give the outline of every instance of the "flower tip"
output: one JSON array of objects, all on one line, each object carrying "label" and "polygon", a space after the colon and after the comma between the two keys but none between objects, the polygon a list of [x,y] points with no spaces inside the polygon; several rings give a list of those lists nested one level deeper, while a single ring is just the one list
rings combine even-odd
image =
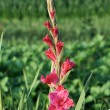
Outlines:
[{"label": "flower tip", "polygon": [[62,50],[64,46],[64,43],[60,41],[58,41],[58,43],[56,45],[56,49],[58,54],[60,54],[60,53]]},{"label": "flower tip", "polygon": [[48,33],[42,40],[44,42],[48,41],[49,40],[50,40]]},{"label": "flower tip", "polygon": [[63,64],[62,65],[61,75],[62,77],[69,71],[73,68],[74,68],[76,64],[68,58],[67,58]]},{"label": "flower tip", "polygon": [[53,19],[55,16],[55,10],[52,10],[50,13],[51,18]]},{"label": "flower tip", "polygon": [[49,21],[47,20],[48,21],[44,22],[44,26],[48,28],[50,30],[51,29],[51,25]]},{"label": "flower tip", "polygon": [[55,26],[52,30],[53,36],[56,37],[58,36],[58,28],[56,27]]},{"label": "flower tip", "polygon": [[56,57],[52,51],[50,47],[49,49],[45,51],[45,55],[50,59],[55,62],[56,61]]},{"label": "flower tip", "polygon": [[53,48],[53,43],[51,39],[48,34],[43,38],[43,42],[44,42],[51,48]]},{"label": "flower tip", "polygon": [[48,20],[44,22],[43,25],[46,26],[48,24],[50,24]]}]

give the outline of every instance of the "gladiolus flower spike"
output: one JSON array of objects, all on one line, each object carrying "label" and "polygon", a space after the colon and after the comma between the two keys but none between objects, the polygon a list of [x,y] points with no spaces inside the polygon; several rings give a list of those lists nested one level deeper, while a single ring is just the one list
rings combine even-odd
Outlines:
[{"label": "gladiolus flower spike", "polygon": [[74,105],[74,101],[70,98],[69,97],[69,92],[68,90],[64,88],[63,84],[60,83],[62,79],[66,77],[66,75],[71,69],[75,67],[75,63],[68,58],[62,63],[61,64],[62,60],[61,54],[63,51],[64,43],[59,40],[58,33],[58,28],[56,24],[55,18],[56,16],[55,12],[52,7],[54,7],[53,4],[53,0],[47,0],[47,6],[48,12],[50,16],[51,25],[49,21],[46,21],[44,24],[48,29],[50,33],[51,36],[48,35],[48,34],[43,38],[43,42],[45,42],[49,47],[50,48],[45,51],[45,55],[53,62],[50,74],[46,75],[46,76],[47,77],[41,76],[41,82],[44,84],[46,84],[50,87],[51,91],[48,96],[50,101],[50,106],[49,104],[48,110],[69,110],[71,106],[72,108]]}]

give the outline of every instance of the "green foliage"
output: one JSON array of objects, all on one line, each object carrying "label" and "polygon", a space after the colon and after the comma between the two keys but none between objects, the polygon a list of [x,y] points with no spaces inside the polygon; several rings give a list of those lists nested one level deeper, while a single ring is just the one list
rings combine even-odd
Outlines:
[{"label": "green foliage", "polygon": [[3,32],[0,39],[0,52],[1,50],[2,43],[3,37]]},{"label": "green foliage", "polygon": [[[95,15],[93,14],[101,16],[105,14],[109,14],[110,13],[110,9],[109,4],[110,6],[110,1],[108,0],[73,0],[75,1],[71,0],[59,0],[61,1],[53,0],[55,1],[57,14],[60,16],[76,16]],[[25,16],[30,17],[42,17],[47,16],[46,5],[46,0],[18,0],[20,1],[16,0],[0,0],[0,13],[1,17],[10,18],[16,17],[20,19],[21,19]]]},{"label": "green foliage", "polygon": [[[2,59],[0,63],[0,88],[2,92],[2,109],[10,109],[14,110],[19,109],[23,107],[27,110],[47,110],[48,104],[48,98],[47,96],[49,89],[47,86],[40,83],[40,78],[41,74],[48,75],[51,65],[46,57],[45,58],[44,51],[48,48],[41,40],[47,31],[42,25],[45,20],[43,19],[39,19],[31,21],[28,19],[24,19],[21,21],[15,20],[8,21],[5,19],[1,21],[1,26],[4,31],[4,37],[1,50]],[[87,93],[85,97],[85,109],[94,110],[100,110],[101,107],[105,110],[109,108],[110,84],[110,55],[110,37],[109,27],[110,23],[109,21],[110,17],[106,15],[106,24],[103,17],[99,19],[98,17],[79,19],[81,18],[74,18],[59,20],[60,37],[65,43],[64,54],[64,58],[69,57],[76,62],[77,66],[75,68],[68,77],[67,83],[64,84],[67,89],[69,90],[71,98],[75,101],[75,105],[76,104],[84,86],[83,86],[87,80],[88,77],[93,70],[94,72]],[[40,74],[36,74],[39,68],[41,66]],[[26,102],[27,96],[29,96],[27,101]]]},{"label": "green foliage", "polygon": [[2,110],[2,99],[1,92],[1,88],[0,90],[0,110]]},{"label": "green foliage", "polygon": [[78,101],[76,105],[75,110],[81,110],[83,105],[84,102],[85,104],[85,98],[87,90],[88,87],[93,74],[92,72],[87,80],[85,85],[82,91]]}]

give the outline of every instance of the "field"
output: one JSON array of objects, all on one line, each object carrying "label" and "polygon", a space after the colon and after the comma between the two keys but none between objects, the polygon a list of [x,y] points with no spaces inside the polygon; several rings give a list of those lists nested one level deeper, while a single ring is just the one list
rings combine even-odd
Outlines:
[{"label": "field", "polygon": [[[42,40],[44,36],[48,33],[47,29],[43,25],[43,24],[47,18],[44,13],[40,18],[40,14],[36,16],[34,12],[33,13],[32,18],[29,16],[23,14],[24,17],[21,19],[16,15],[12,15],[12,19],[10,16],[8,11],[7,13],[3,14],[0,20],[0,35],[3,31],[3,37],[2,44],[0,52],[0,88],[1,102],[4,109],[2,110],[47,110],[48,104],[49,103],[47,95],[49,91],[49,86],[45,85],[40,82],[40,78],[41,74],[49,73],[51,65],[50,61],[45,57],[44,52],[48,47],[44,44]],[[60,18],[60,12],[58,12],[57,19],[58,26],[60,31],[60,39],[65,42],[64,51],[63,56],[64,54],[63,60],[68,56],[76,63],[76,67],[72,70],[69,77],[67,81],[64,85],[69,90],[71,98],[77,103],[79,97],[90,74],[93,73],[86,95],[84,106],[81,110],[106,110],[110,109],[110,15],[108,14],[109,10],[104,14],[104,9],[100,17],[100,10],[96,13],[92,10],[94,12],[91,16],[83,15],[79,16],[81,12],[80,10],[77,16],[70,16],[71,11],[70,9],[69,16],[66,16],[68,11],[62,10],[63,11]],[[28,101],[24,103],[26,99]],[[65,14],[64,17],[62,14]],[[74,108],[70,109],[74,110]]]}]

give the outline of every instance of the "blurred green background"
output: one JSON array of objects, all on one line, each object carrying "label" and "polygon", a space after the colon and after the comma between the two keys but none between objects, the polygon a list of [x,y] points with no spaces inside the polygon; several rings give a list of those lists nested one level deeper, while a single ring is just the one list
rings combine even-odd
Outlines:
[{"label": "blurred green background", "polygon": [[[56,13],[57,17],[57,21],[60,33],[60,39],[65,42],[64,53],[63,61],[66,57],[70,57],[74,61],[75,61],[77,65],[70,75],[67,81],[64,85],[68,89],[70,93],[70,97],[77,103],[77,101],[83,88],[86,81],[91,72],[94,73],[91,80],[86,96],[85,105],[85,110],[106,110],[110,109],[110,0],[55,0]],[[40,78],[41,74],[45,75],[49,73],[51,64],[49,60],[45,57],[44,52],[48,47],[42,42],[42,38],[49,32],[42,24],[48,19],[48,14],[46,8],[46,1],[44,0],[0,0],[0,35],[3,31],[4,34],[2,48],[0,51],[0,86],[2,93],[2,102],[5,110],[16,110],[19,104],[21,96],[25,92],[27,92],[24,79],[23,70],[27,78],[29,88],[33,80],[36,75],[36,72],[40,65],[41,69],[38,78],[31,92],[27,108],[23,108],[23,110],[36,110],[38,99],[40,93],[39,105],[37,110],[46,110],[48,103],[48,99],[47,95],[49,90],[48,86],[41,83]]]}]

